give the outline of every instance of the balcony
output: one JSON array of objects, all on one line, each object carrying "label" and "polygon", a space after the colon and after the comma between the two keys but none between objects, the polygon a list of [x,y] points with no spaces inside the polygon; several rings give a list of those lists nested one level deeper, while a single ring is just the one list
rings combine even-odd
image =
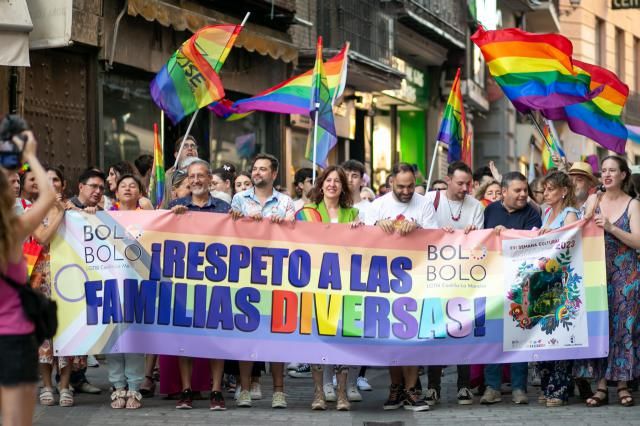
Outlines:
[{"label": "balcony", "polygon": [[532,10],[526,14],[525,29],[530,32],[541,33],[556,33],[560,32],[559,5],[557,0],[552,1],[532,0],[528,0]]},{"label": "balcony", "polygon": [[623,122],[626,124],[638,126],[640,125],[640,93],[635,92],[631,92],[628,97],[624,110],[623,115]]},{"label": "balcony", "polygon": [[395,15],[399,22],[409,28],[448,48],[465,49],[466,37],[465,32],[467,24],[467,10],[466,1],[456,0],[389,0],[384,2],[386,11]]}]

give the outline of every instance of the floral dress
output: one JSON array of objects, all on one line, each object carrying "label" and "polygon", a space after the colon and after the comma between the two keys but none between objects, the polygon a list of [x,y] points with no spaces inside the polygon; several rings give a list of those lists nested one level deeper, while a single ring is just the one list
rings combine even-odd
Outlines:
[{"label": "floral dress", "polygon": [[[571,373],[572,373],[573,361],[569,360],[552,361],[542,362],[537,365],[541,376],[541,387],[546,399],[558,399],[567,402],[569,397],[569,390],[572,386]],[[574,213],[579,217],[581,216],[579,211],[572,207],[566,207],[550,224],[549,221],[552,211],[551,207],[546,211],[543,220],[543,227],[550,229],[557,229],[564,226],[566,218],[569,213]]]},{"label": "floral dress", "polygon": [[[603,379],[614,381],[629,381],[640,377],[640,326],[638,317],[640,313],[640,260],[636,251],[623,243],[611,234],[605,232],[606,267],[609,314],[609,353],[607,358],[594,359],[577,363],[574,373],[579,377],[592,377],[598,380]],[[621,217],[612,224],[627,232],[630,232],[630,223],[628,211],[631,200]],[[598,207],[596,213],[600,212]]]}]

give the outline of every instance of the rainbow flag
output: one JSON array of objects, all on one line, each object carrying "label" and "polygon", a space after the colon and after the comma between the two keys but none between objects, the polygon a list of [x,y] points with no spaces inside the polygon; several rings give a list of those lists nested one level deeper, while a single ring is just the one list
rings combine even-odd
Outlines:
[{"label": "rainbow flag", "polygon": [[[236,101],[232,105],[226,99],[208,106],[212,111],[227,121],[233,121],[243,117],[254,111],[262,111],[287,114],[294,114],[309,115],[314,69],[310,69],[304,73],[291,78],[252,97]],[[332,103],[341,96],[346,85],[349,43],[346,43],[339,53],[325,62],[325,71]]]},{"label": "rainbow flag", "polygon": [[162,147],[160,141],[157,122],[153,124],[154,133],[154,158],[149,189],[150,200],[156,209],[160,207],[163,201],[165,190],[165,173]]},{"label": "rainbow flag", "polygon": [[471,39],[481,50],[491,74],[518,111],[524,113],[547,108],[557,108],[590,100],[597,95],[598,91],[591,92],[589,75],[574,71],[572,58],[573,46],[567,38],[557,34],[536,34],[525,32],[515,28],[491,31],[487,31],[480,26]]},{"label": "rainbow flag", "polygon": [[547,118],[555,120],[566,120],[572,131],[592,139],[605,148],[620,154],[625,152],[626,141],[628,137],[628,131],[620,118],[629,93],[629,88],[614,73],[601,67],[575,60],[574,67],[577,72],[589,76],[591,89],[600,89],[598,95],[589,101],[557,108],[544,109],[542,112]]},{"label": "rainbow flag", "polygon": [[444,111],[439,132],[437,138],[439,141],[448,145],[448,161],[450,162],[462,160],[462,145],[470,145],[470,141],[467,141],[466,120],[460,84],[460,68],[458,68]]},{"label": "rainbow flag", "polygon": [[178,122],[187,115],[224,97],[224,90],[218,74],[243,26],[226,24],[208,26],[201,28],[178,49],[156,76],[150,85],[151,95],[154,101],[168,116],[174,124]]},{"label": "rainbow flag", "polygon": [[315,140],[315,164],[326,168],[328,154],[337,142],[336,130],[335,129],[333,111],[333,104],[335,92],[331,93],[329,87],[323,63],[322,54],[322,37],[319,36],[316,49],[316,59],[312,79],[311,90],[312,88],[310,103],[308,106],[315,129],[310,132],[306,148],[306,153],[305,157],[310,161],[314,161],[314,132],[318,132]]}]

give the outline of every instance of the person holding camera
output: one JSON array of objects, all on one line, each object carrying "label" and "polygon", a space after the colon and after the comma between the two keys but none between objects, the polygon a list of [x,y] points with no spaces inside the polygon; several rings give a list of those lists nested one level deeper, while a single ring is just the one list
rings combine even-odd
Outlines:
[{"label": "person holding camera", "polygon": [[[0,152],[0,239],[0,407],[2,414],[2,425],[31,425],[34,410],[36,389],[38,378],[38,344],[34,333],[35,329],[34,324],[26,316],[17,290],[8,282],[12,281],[27,284],[26,264],[22,252],[23,241],[40,225],[56,200],[56,195],[49,181],[45,170],[36,157],[37,143],[31,131],[27,130],[10,135],[10,141],[16,149],[10,152],[4,151]],[[22,162],[29,163],[39,189],[39,196],[32,206],[21,216],[17,216],[14,209],[15,195],[10,185],[7,167],[19,168]]]}]

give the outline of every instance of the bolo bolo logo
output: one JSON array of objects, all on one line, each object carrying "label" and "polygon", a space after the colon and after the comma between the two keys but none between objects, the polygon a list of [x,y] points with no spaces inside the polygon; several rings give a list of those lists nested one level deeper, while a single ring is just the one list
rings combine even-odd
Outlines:
[{"label": "bolo bolo logo", "polygon": [[133,262],[139,260],[143,252],[139,244],[124,229],[117,225],[108,226],[108,225],[101,224],[97,226],[87,225],[83,226],[83,240],[85,244],[84,251],[85,262],[89,265],[97,263],[104,263],[116,261],[125,261]]},{"label": "bolo bolo logo", "polygon": [[476,262],[483,262],[487,255],[487,249],[483,246],[476,247],[470,250],[463,249],[461,245],[444,245],[440,246],[431,244],[427,246],[427,280],[431,282],[436,280],[445,281],[453,281],[460,282],[472,280],[476,282],[482,281],[486,278],[487,272],[483,264]]}]

